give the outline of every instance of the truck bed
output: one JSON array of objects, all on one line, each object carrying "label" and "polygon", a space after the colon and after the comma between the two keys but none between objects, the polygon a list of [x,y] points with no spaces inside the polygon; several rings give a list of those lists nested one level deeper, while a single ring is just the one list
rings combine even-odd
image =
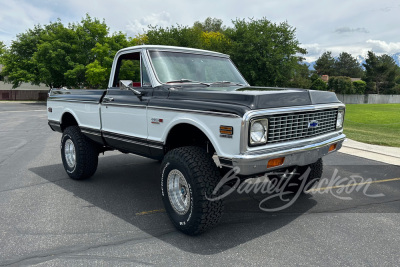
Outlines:
[{"label": "truck bed", "polygon": [[107,90],[105,89],[90,90],[82,89],[52,89],[50,92],[49,96],[49,100],[53,101],[70,101],[85,102],[89,102],[100,103],[102,97],[103,97]]}]

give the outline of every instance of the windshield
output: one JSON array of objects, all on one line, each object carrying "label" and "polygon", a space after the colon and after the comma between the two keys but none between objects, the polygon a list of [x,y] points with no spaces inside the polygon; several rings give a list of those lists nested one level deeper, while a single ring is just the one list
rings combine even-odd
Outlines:
[{"label": "windshield", "polygon": [[236,84],[247,84],[247,83],[233,64],[228,58],[214,56],[193,54],[174,52],[154,51],[150,51],[150,56],[156,73],[161,83],[176,82],[189,82],[214,83],[221,82],[226,83],[230,82]]}]

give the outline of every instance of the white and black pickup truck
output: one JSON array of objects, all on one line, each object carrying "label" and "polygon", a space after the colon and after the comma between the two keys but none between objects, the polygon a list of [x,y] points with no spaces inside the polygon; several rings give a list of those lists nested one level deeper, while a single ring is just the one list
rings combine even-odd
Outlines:
[{"label": "white and black pickup truck", "polygon": [[161,161],[160,190],[166,210],[174,225],[183,232],[192,235],[201,233],[218,223],[223,209],[223,199],[214,196],[221,190],[214,190],[223,175],[234,169],[234,174],[242,180],[270,172],[291,168],[298,170],[312,167],[308,179],[320,178],[322,171],[322,157],[339,149],[344,141],[343,126],[345,107],[337,98],[334,93],[328,92],[298,89],[255,87],[249,85],[227,55],[209,51],[176,47],[147,45],[131,47],[120,50],[115,56],[107,90],[82,90],[54,89],[50,91],[47,104],[49,125],[52,130],[62,133],[61,144],[61,156],[64,167],[70,178],[78,180],[93,176],[96,171],[99,153],[111,150],[118,150],[124,153],[132,153]]}]

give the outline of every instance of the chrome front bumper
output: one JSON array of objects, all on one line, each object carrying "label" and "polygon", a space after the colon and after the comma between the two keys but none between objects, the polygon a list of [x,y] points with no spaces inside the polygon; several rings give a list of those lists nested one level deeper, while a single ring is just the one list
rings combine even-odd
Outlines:
[{"label": "chrome front bumper", "polygon": [[[346,137],[342,132],[327,136],[310,140],[304,140],[290,146],[275,147],[271,149],[265,149],[256,151],[252,151],[241,155],[234,156],[232,159],[232,166],[241,168],[238,174],[243,175],[250,175],[268,172],[281,168],[293,166],[302,166],[314,163],[316,161],[329,153],[339,150],[341,148],[342,144]],[[267,164],[269,160],[280,157],[285,157],[283,165],[267,169]],[[329,152],[329,147],[333,144],[337,144],[334,151]]]}]

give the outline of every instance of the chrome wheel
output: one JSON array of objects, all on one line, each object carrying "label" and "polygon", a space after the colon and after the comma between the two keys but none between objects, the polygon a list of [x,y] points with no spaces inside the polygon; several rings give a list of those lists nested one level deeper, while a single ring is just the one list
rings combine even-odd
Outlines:
[{"label": "chrome wheel", "polygon": [[76,164],[76,153],[74,144],[71,139],[67,139],[64,145],[64,150],[65,158],[67,163],[70,168],[74,168]]},{"label": "chrome wheel", "polygon": [[186,214],[189,209],[191,203],[189,187],[185,178],[183,174],[179,170],[175,169],[169,173],[167,180],[167,188],[169,200],[172,206],[176,213],[182,215]]}]

